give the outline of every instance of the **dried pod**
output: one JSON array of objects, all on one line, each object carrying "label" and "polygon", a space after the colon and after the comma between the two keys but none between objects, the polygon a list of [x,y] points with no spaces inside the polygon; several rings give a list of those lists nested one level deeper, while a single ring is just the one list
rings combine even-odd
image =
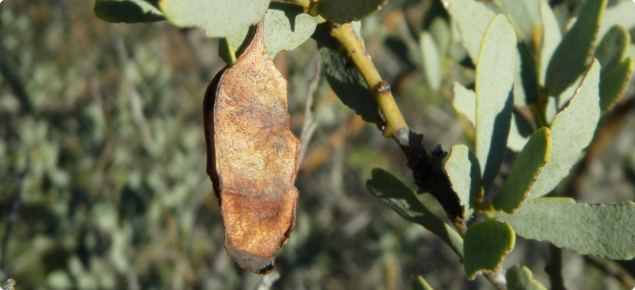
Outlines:
[{"label": "dried pod", "polygon": [[265,274],[273,270],[274,259],[279,249],[286,241],[295,225],[295,211],[298,191],[294,184],[298,169],[300,142],[290,130],[290,117],[288,111],[286,81],[275,67],[265,48],[263,32],[263,22],[261,20],[250,43],[233,67],[227,67],[217,74],[207,89],[204,101],[204,122],[208,155],[207,170],[220,201],[225,231],[225,248],[240,266],[256,273]]}]

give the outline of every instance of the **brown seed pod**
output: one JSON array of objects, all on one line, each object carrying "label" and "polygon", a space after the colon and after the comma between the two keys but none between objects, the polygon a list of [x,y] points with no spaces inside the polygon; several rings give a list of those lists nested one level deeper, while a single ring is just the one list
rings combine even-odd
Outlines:
[{"label": "brown seed pod", "polygon": [[207,172],[213,183],[215,193],[219,197],[225,230],[225,248],[240,266],[256,273],[265,274],[273,270],[274,259],[278,251],[288,238],[295,225],[295,211],[298,191],[294,184],[298,169],[300,142],[290,130],[290,117],[288,111],[286,81],[275,67],[265,48],[263,32],[263,22],[261,20],[250,43],[233,67],[227,67],[217,74],[208,87],[204,98],[204,122],[207,146]]}]

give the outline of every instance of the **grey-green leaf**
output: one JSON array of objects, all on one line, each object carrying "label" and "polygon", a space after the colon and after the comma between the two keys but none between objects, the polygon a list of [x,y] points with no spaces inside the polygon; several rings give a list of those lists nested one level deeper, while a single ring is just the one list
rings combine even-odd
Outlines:
[{"label": "grey-green leaf", "polygon": [[527,0],[523,1],[513,0],[500,0],[503,9],[507,13],[513,18],[521,32],[526,35],[528,35],[537,28],[538,28],[541,23],[540,12],[540,3],[545,1],[537,0]]},{"label": "grey-green leaf", "polygon": [[465,257],[464,264],[466,275],[469,280],[473,280],[478,273],[484,270],[495,271],[501,266],[506,255],[514,248],[515,242],[515,236],[514,231],[508,222],[500,222],[494,219],[490,219],[483,222],[476,223],[470,226],[465,233],[464,246]]},{"label": "grey-green leaf", "polygon": [[[635,255],[635,207],[635,203],[629,202],[612,205],[579,203],[570,198],[548,197],[525,202],[522,207],[512,215],[501,213],[497,214],[498,218],[509,222],[514,228],[517,234],[525,238],[551,242],[556,246],[570,249],[580,254],[590,254],[611,259],[632,259]],[[465,243],[468,241],[466,236]]]},{"label": "grey-green leaf", "polygon": [[481,2],[470,0],[446,0],[445,3],[446,8],[454,20],[457,24],[461,37],[463,45],[473,62],[477,61],[481,46],[481,42],[490,22],[496,14],[490,10]]},{"label": "grey-green leaf", "polygon": [[454,99],[452,104],[455,110],[460,113],[464,115],[467,119],[469,121],[474,125],[476,124],[476,96],[475,92],[466,88],[457,82],[454,82]]},{"label": "grey-green leaf", "polygon": [[159,9],[148,2],[143,0],[96,0],[95,2],[94,11],[97,17],[105,21],[117,23],[121,22],[130,23],[134,23],[151,22],[165,20],[164,16]]},{"label": "grey-green leaf", "polygon": [[480,166],[476,157],[468,148],[467,146],[461,144],[453,146],[444,167],[450,181],[452,188],[457,194],[464,211],[463,215],[465,219],[469,218],[473,212],[472,206],[480,190],[481,174]]},{"label": "grey-green leaf", "polygon": [[320,0],[316,5],[317,12],[324,18],[335,23],[345,23],[360,20],[374,13],[382,8],[386,4],[388,0]]},{"label": "grey-green leaf", "polygon": [[600,85],[600,89],[601,107],[603,113],[611,109],[619,100],[626,90],[634,67],[633,59],[629,57],[622,62],[605,76],[603,76]]},{"label": "grey-green leaf", "polygon": [[337,40],[333,39],[328,32],[330,29],[326,23],[318,26],[312,37],[318,42],[318,47],[324,63],[324,73],[329,84],[333,90],[343,103],[351,108],[367,122],[374,122],[378,109],[377,105],[374,98],[357,68],[353,65],[352,60],[348,57],[339,53]]},{"label": "grey-green leaf", "polygon": [[442,61],[440,53],[438,48],[433,38],[429,32],[425,31],[421,33],[419,42],[420,44],[422,56],[422,64],[425,75],[429,85],[433,90],[439,90],[441,83],[441,78],[442,74],[441,69]]},{"label": "grey-green leaf", "polygon": [[571,167],[577,162],[592,139],[599,120],[600,114],[599,86],[600,66],[599,62],[593,61],[590,69],[579,88],[576,94],[571,100],[566,108],[556,115],[550,127],[552,142],[551,153],[551,157],[531,189],[528,199],[532,199],[542,196],[548,193],[556,187],[564,177],[568,175]]},{"label": "grey-green leaf", "polygon": [[527,267],[518,265],[514,265],[507,270],[505,275],[507,282],[507,290],[547,290],[544,286],[533,278],[533,274],[531,272]]},{"label": "grey-green leaf", "polygon": [[269,0],[220,0],[210,1],[188,0],[159,0],[159,6],[165,16],[170,22],[179,27],[200,27],[208,37],[227,37],[235,34],[245,27],[258,22],[264,15],[270,2]]},{"label": "grey-green leaf", "polygon": [[606,35],[602,39],[596,48],[593,56],[599,61],[602,67],[601,74],[603,80],[605,74],[611,71],[625,59],[630,43],[630,33],[626,28],[620,25],[616,25],[608,31]]},{"label": "grey-green leaf", "polygon": [[619,99],[624,92],[629,82],[632,69],[632,59],[625,59],[629,49],[630,41],[630,33],[626,28],[620,25],[615,25],[607,32],[597,47],[594,54],[597,59],[602,65],[601,74],[600,90],[601,106],[603,112],[608,111]]},{"label": "grey-green leaf", "polygon": [[548,66],[553,54],[562,40],[562,34],[554,12],[546,1],[541,1],[540,10],[543,25],[542,46],[540,51],[539,72],[539,83],[544,86]]},{"label": "grey-green leaf", "polygon": [[445,242],[451,247],[453,251],[463,258],[463,239],[454,229],[432,213],[418,200],[415,194],[408,187],[387,171],[378,168],[372,169],[372,179],[367,180],[366,185],[369,191],[405,219],[411,222],[419,224],[441,238]]},{"label": "grey-green leaf", "polygon": [[592,59],[592,54],[598,30],[606,4],[608,0],[596,0],[592,1],[586,1],[582,8],[577,21],[566,34],[551,58],[547,70],[545,84],[548,94],[552,96],[557,96],[576,80],[588,67]]},{"label": "grey-green leaf", "polygon": [[476,95],[476,155],[479,161],[483,173],[482,184],[483,188],[488,191],[496,176],[502,163],[510,128],[513,103],[513,95],[512,90],[514,79],[515,56],[517,39],[513,28],[504,15],[500,14],[492,20],[483,38],[476,69],[475,91]]},{"label": "grey-green leaf", "polygon": [[[581,74],[577,79],[558,96],[553,98],[555,96],[550,96],[551,99],[555,99],[556,103],[556,114],[564,109],[575,95],[583,80],[585,76]],[[550,118],[553,122],[555,115]]]},{"label": "grey-green leaf", "polygon": [[439,16],[434,18],[429,26],[428,30],[434,40],[437,47],[440,55],[443,60],[447,54],[452,41],[452,34],[450,26],[447,19],[443,17]]},{"label": "grey-green leaf", "polygon": [[300,6],[284,3],[271,3],[269,8],[265,17],[265,45],[269,54],[273,58],[279,51],[289,51],[294,49],[309,39],[315,30],[318,21],[318,17],[314,17],[306,14]]},{"label": "grey-green leaf", "polygon": [[[456,23],[461,36],[462,43],[468,54],[474,63],[477,62],[482,40],[489,24],[496,14],[488,8],[481,2],[469,0],[448,0],[444,2],[448,11]],[[535,102],[538,94],[538,81],[536,75],[536,70],[527,52],[518,47],[515,56],[514,79],[514,96],[516,105],[523,106]]]},{"label": "grey-green leaf", "polygon": [[498,193],[494,198],[492,203],[495,210],[501,210],[511,214],[518,209],[526,198],[537,177],[549,159],[551,146],[551,136],[548,128],[542,127],[533,134],[520,153],[507,179]]},{"label": "grey-green leaf", "polygon": [[433,290],[433,289],[422,276],[418,275],[420,276],[414,277],[412,278],[411,285],[412,290]]},{"label": "grey-green leaf", "polygon": [[[273,58],[281,51],[289,51],[294,49],[306,41],[314,32],[317,26],[318,18],[305,13],[300,6],[286,3],[272,2],[269,7],[265,15],[264,28],[265,46],[271,58]],[[243,28],[229,38],[235,51],[237,56],[246,45],[254,30],[250,25]]]}]

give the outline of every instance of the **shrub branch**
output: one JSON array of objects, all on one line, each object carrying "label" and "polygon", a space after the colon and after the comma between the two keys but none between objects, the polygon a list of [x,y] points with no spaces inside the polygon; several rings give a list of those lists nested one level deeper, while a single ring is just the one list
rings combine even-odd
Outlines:
[{"label": "shrub branch", "polygon": [[400,132],[408,131],[408,127],[401,113],[394,100],[389,84],[381,78],[370,57],[362,46],[351,24],[349,23],[340,25],[331,23],[331,35],[339,41],[346,50],[368,86],[371,90],[380,109],[386,121],[383,131],[385,138],[394,138]]},{"label": "shrub branch", "polygon": [[447,154],[439,145],[429,154],[422,145],[423,135],[415,133],[410,130],[394,100],[389,84],[381,78],[370,57],[366,52],[359,40],[350,23],[340,25],[331,23],[330,35],[339,41],[349,55],[373,94],[375,100],[386,122],[378,122],[383,132],[384,137],[395,140],[407,157],[407,165],[413,172],[414,180],[419,188],[419,193],[429,192],[437,199],[444,209],[447,215],[462,235],[466,229],[465,221],[463,217],[463,210],[457,195],[452,188],[448,177],[443,167],[443,159]]}]

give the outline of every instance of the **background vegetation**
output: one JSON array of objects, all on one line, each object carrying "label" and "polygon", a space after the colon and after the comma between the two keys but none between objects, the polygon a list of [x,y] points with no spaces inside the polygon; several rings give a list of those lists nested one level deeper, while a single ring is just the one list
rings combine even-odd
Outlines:
[{"label": "background vegetation", "polygon": [[[207,83],[225,65],[217,54],[218,40],[206,38],[199,29],[179,29],[164,22],[131,25],[106,23],[94,16],[92,1],[27,1],[5,0],[0,6],[0,272],[0,281],[15,277],[18,289],[47,288],[116,289],[253,289],[263,278],[238,268],[223,249],[223,229],[216,197],[206,174],[201,103]],[[460,260],[442,241],[416,224],[408,223],[367,192],[365,184],[375,166],[389,170],[415,189],[399,148],[337,99],[324,78],[320,78],[315,92],[309,88],[322,61],[314,41],[310,40],[294,51],[278,53],[274,62],[289,82],[289,103],[293,131],[300,136],[309,94],[315,95],[312,106],[317,128],[307,147],[296,184],[300,191],[296,228],[275,261],[280,277],[273,289],[407,289],[412,276],[421,275],[436,289],[489,289],[493,286],[481,277],[468,282]],[[449,55],[443,62],[443,80],[439,91],[428,87],[429,77],[424,73],[419,39],[433,1],[390,1],[382,10],[361,22],[365,46],[384,79],[391,83],[396,100],[412,130],[425,133],[425,148],[471,142],[452,106],[452,80],[473,81],[474,69],[460,62],[459,43],[453,40]],[[575,188],[571,191],[580,201],[613,203],[635,199],[635,118],[633,114],[635,87],[631,83],[619,108],[606,116],[601,131],[615,133],[599,136],[606,145],[587,159],[571,178]],[[582,256],[563,250],[563,276],[569,289],[632,289],[635,285],[635,262],[618,262]],[[550,285],[544,269],[549,251],[548,243],[518,239],[515,248],[506,259],[504,269],[521,261],[541,283]],[[577,14],[582,0],[552,2],[564,19]],[[421,200],[439,216],[446,216],[434,198],[422,194]],[[502,171],[513,163],[514,154],[510,152]],[[635,47],[632,43],[629,55],[635,58]],[[627,1],[610,1],[610,7]]]}]

